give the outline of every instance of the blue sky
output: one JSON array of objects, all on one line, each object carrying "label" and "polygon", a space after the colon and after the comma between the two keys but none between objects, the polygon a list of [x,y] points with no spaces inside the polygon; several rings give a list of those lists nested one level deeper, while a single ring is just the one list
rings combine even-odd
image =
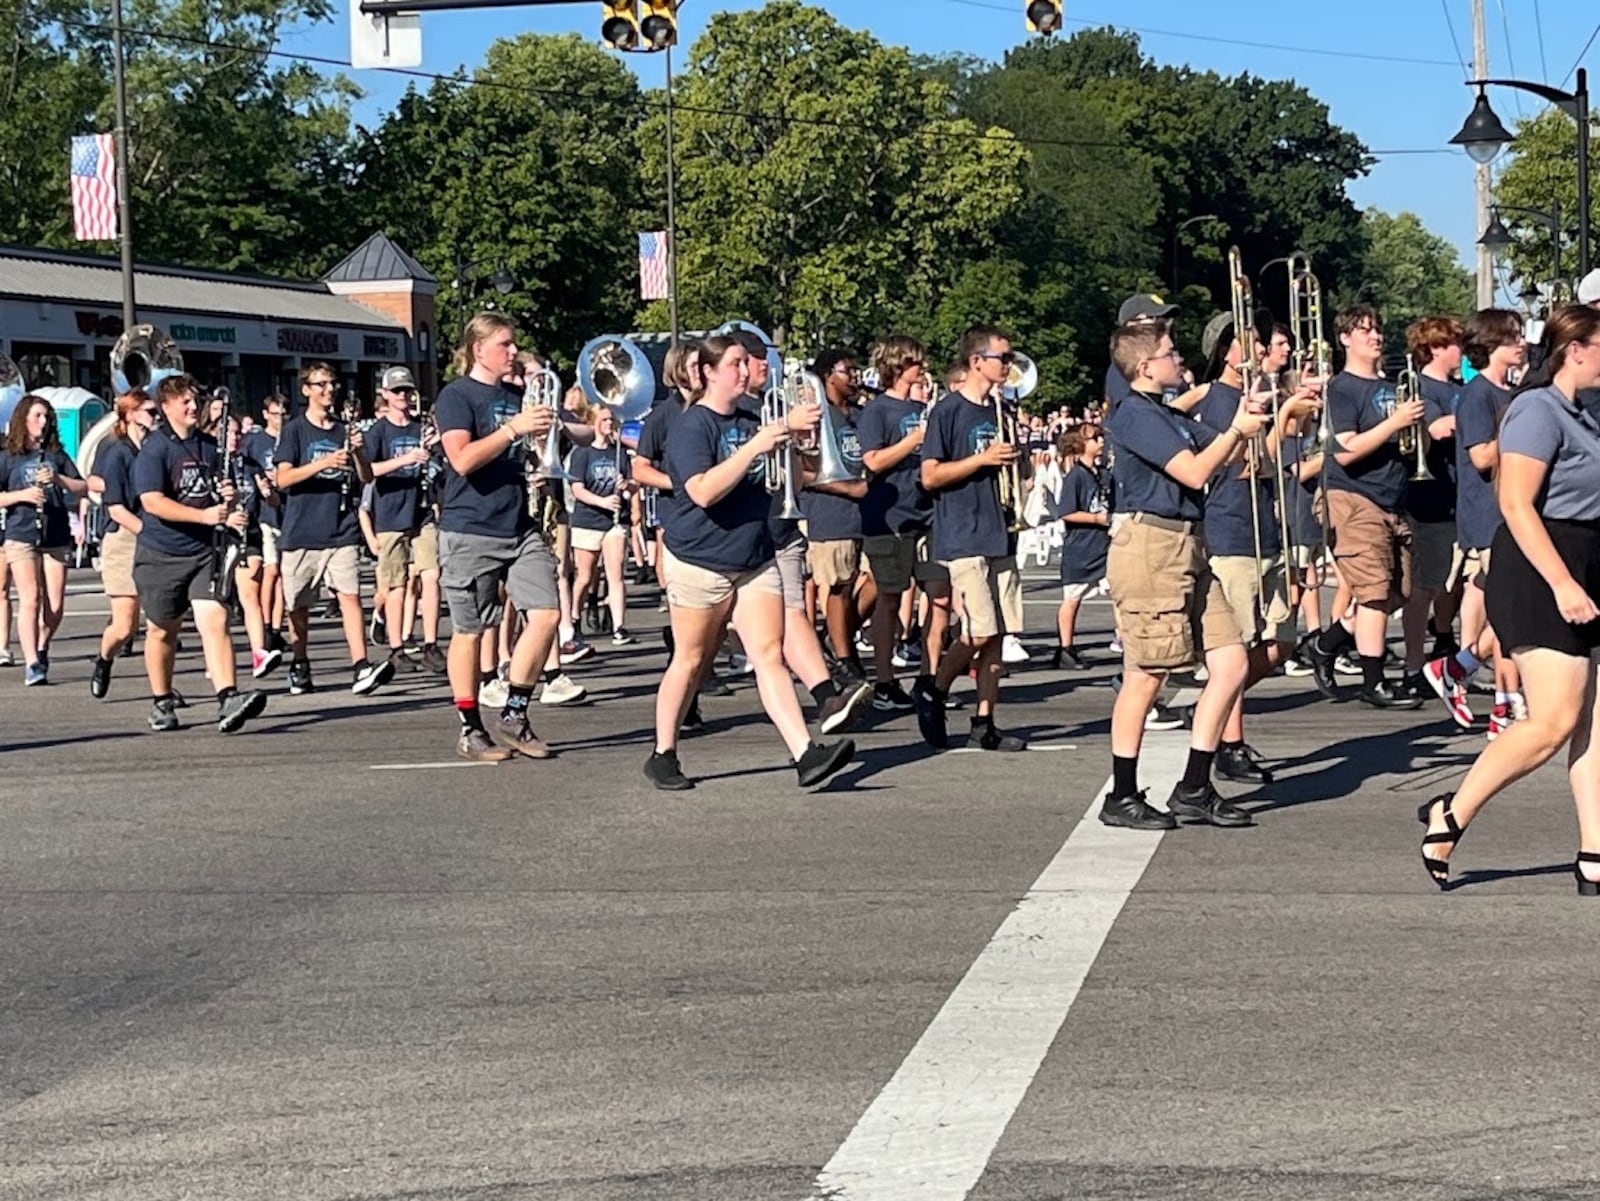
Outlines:
[{"label": "blue sky", "polygon": [[[1187,0],[1145,0],[1136,7],[1107,0],[1067,0],[1067,30],[1106,23],[1139,33],[1145,52],[1158,61],[1231,74],[1247,71],[1273,78],[1292,77],[1329,105],[1332,121],[1356,133],[1379,157],[1370,174],[1350,186],[1357,204],[1418,213],[1429,227],[1455,244],[1469,267],[1475,238],[1472,166],[1463,154],[1442,152],[1471,107],[1472,91],[1463,85],[1472,50],[1471,0],[1343,0],[1333,5],[1231,0],[1206,8]],[[1027,36],[1022,24],[1023,0],[835,0],[824,5],[842,22],[919,53],[963,52],[995,60]],[[1485,0],[1490,74],[1572,87],[1570,73],[1600,22],[1597,0]],[[552,32],[578,30],[598,40],[599,0],[565,5],[431,14],[423,18],[423,69],[442,72],[478,65],[493,39],[530,30]],[[347,59],[349,30],[343,17],[334,23],[287,35],[279,49]],[[358,120],[371,125],[403,94],[407,80],[375,70],[352,73],[369,95],[358,107]],[[758,9],[762,4],[737,0],[686,0],[680,12],[680,37],[687,46],[713,11]],[[1519,112],[1533,113],[1538,100],[1511,89],[1491,89],[1491,99],[1508,127]],[[627,60],[648,86],[661,82],[660,56],[630,55]],[[1600,66],[1600,37],[1586,52],[1584,66]]]}]

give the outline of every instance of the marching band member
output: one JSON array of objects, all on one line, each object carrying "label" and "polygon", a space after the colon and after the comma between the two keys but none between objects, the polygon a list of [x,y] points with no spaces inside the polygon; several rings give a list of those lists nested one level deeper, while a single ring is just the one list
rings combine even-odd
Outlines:
[{"label": "marching band member", "polygon": [[282,499],[273,482],[276,471],[274,453],[289,403],[281,394],[271,393],[263,403],[263,426],[247,431],[241,444],[241,456],[263,488],[260,527],[262,543],[262,564],[260,588],[262,617],[266,631],[267,649],[281,654],[289,648],[282,635],[285,616],[283,587],[280,570],[281,556],[279,545]]},{"label": "marching band member", "polygon": [[1456,791],[1429,799],[1417,813],[1428,829],[1420,848],[1425,869],[1441,888],[1448,888],[1451,854],[1478,811],[1502,789],[1540,767],[1570,741],[1568,776],[1577,810],[1580,844],[1573,870],[1580,895],[1600,896],[1600,728],[1596,722],[1597,651],[1600,647],[1600,531],[1594,498],[1600,493],[1600,421],[1576,399],[1580,391],[1600,387],[1600,312],[1579,305],[1560,309],[1546,324],[1552,384],[1518,394],[1508,409],[1498,435],[1498,500],[1504,522],[1494,535],[1486,600],[1487,618],[1520,671],[1528,702],[1528,718],[1511,725],[1485,747]]},{"label": "marching band member", "polygon": [[1474,719],[1467,702],[1467,683],[1482,663],[1494,657],[1496,694],[1487,732],[1492,741],[1512,722],[1512,699],[1520,692],[1515,662],[1500,653],[1492,626],[1486,622],[1485,582],[1489,574],[1492,546],[1503,519],[1494,481],[1499,464],[1498,440],[1502,422],[1512,401],[1510,373],[1525,363],[1527,350],[1521,318],[1509,310],[1485,309],[1470,317],[1463,335],[1464,348],[1477,373],[1462,389],[1456,413],[1457,528],[1464,588],[1461,610],[1461,648],[1455,655],[1438,658],[1424,665],[1423,677],[1444,702],[1453,719],[1463,728],[1471,728]]},{"label": "marching band member", "polygon": [[199,431],[198,385],[192,376],[181,374],[164,378],[155,392],[163,421],[143,441],[134,464],[133,487],[139,501],[141,523],[132,573],[147,620],[145,665],[153,700],[147,724],[155,732],[179,729],[172,679],[179,631],[185,614],[191,612],[201,639],[208,678],[217,690],[219,732],[233,733],[266,708],[265,692],[238,692],[228,610],[213,594],[214,538],[220,525],[238,533],[248,524],[246,514],[236,508],[233,484],[220,478],[220,459],[216,439]]},{"label": "marching band member", "polygon": [[326,363],[313,363],[301,370],[302,390],[308,401],[305,413],[284,425],[275,448],[275,485],[283,496],[279,541],[286,606],[289,612],[292,658],[289,676],[289,693],[297,695],[315,691],[307,649],[310,608],[325,581],[336,596],[352,667],[352,693],[367,696],[392,678],[394,666],[387,660],[372,664],[368,659],[360,593],[359,547],[361,535],[356,511],[360,485],[371,482],[371,468],[363,450],[363,434],[359,428],[349,427],[334,412],[337,384],[332,370]]},{"label": "marching band member", "polygon": [[848,739],[824,745],[812,741],[782,657],[784,601],[768,519],[771,501],[765,487],[765,456],[785,445],[791,428],[816,428],[817,406],[799,405],[786,422],[761,426],[756,415],[739,405],[748,381],[747,351],[737,339],[718,335],[702,343],[697,363],[697,400],[674,422],[665,450],[665,469],[686,502],[674,506],[665,525],[668,583],[675,639],[674,652],[659,688],[656,705],[656,746],[643,771],[658,789],[679,790],[694,787],[679,765],[676,747],[679,729],[701,670],[720,644],[730,620],[754,669],[763,706],[789,748],[801,787],[817,785],[846,765],[854,755],[854,743]]},{"label": "marching band member", "polygon": [[1375,708],[1415,709],[1422,698],[1406,694],[1384,678],[1385,635],[1389,615],[1403,604],[1411,583],[1413,545],[1410,527],[1400,512],[1410,471],[1397,446],[1400,432],[1422,421],[1426,408],[1420,396],[1398,404],[1394,386],[1381,376],[1383,336],[1381,315],[1368,305],[1357,305],[1337,316],[1334,326],[1346,355],[1344,368],[1327,386],[1328,419],[1340,447],[1326,471],[1334,560],[1357,605],[1353,621],[1337,615],[1320,637],[1306,643],[1319,689],[1331,698],[1338,696],[1333,674],[1336,657],[1354,645],[1364,675],[1359,699]]},{"label": "marching band member", "polygon": [[[1201,528],[1204,487],[1224,464],[1237,462],[1248,439],[1261,428],[1262,419],[1252,398],[1240,396],[1227,431],[1219,434],[1164,404],[1163,395],[1182,384],[1178,354],[1164,325],[1122,326],[1113,336],[1113,360],[1131,386],[1112,411],[1105,428],[1112,446],[1118,514],[1108,554],[1107,575],[1124,652],[1124,680],[1115,700],[1111,724],[1112,786],[1098,816],[1104,824],[1144,830],[1173,829],[1177,816],[1230,828],[1254,824],[1250,813],[1216,793],[1211,770],[1224,725],[1248,677],[1248,661],[1234,613],[1209,564]],[[1137,783],[1137,764],[1147,717],[1169,672],[1194,665],[1203,655],[1208,677],[1195,707],[1188,763],[1163,812],[1149,805]]]},{"label": "marching band member", "polygon": [[1106,572],[1111,512],[1108,483],[1096,470],[1104,450],[1104,432],[1097,424],[1087,422],[1061,434],[1058,451],[1063,470],[1061,486],[1050,506],[1049,517],[1064,523],[1060,567],[1063,596],[1057,615],[1058,645],[1051,666],[1086,670],[1090,667],[1074,646],[1075,626],[1082,600],[1097,589]]},{"label": "marching band member", "polygon": [[[406,619],[408,601],[419,584],[425,648],[417,666],[435,671],[443,662],[436,645],[439,619],[439,581],[438,528],[430,505],[424,504],[424,474],[429,468],[434,445],[412,411],[418,393],[411,372],[403,366],[386,369],[380,383],[381,412],[365,434],[365,445],[373,476],[372,526],[377,547],[376,579],[385,594],[383,608],[390,660],[397,670],[405,660],[402,650],[411,625]],[[431,646],[433,662],[426,655]]]},{"label": "marching band member", "polygon": [[67,565],[72,553],[73,540],[70,517],[78,501],[87,495],[87,486],[70,456],[62,448],[54,408],[42,396],[24,395],[12,412],[0,461],[0,505],[6,509],[5,558],[18,592],[18,632],[26,666],[25,686],[48,684],[50,644],[63,618]]},{"label": "marching band member", "polygon": [[103,587],[110,605],[110,619],[102,634],[89,685],[91,696],[102,700],[109,692],[113,661],[136,634],[140,609],[133,571],[136,538],[142,526],[138,497],[133,487],[133,467],[139,448],[157,421],[157,403],[141,388],[116,397],[117,419],[108,438],[101,445],[91,470],[90,489],[99,493],[110,524],[101,544],[100,565]]},{"label": "marching band member", "polygon": [[593,446],[573,448],[567,468],[575,479],[571,487],[575,503],[570,518],[571,539],[575,562],[573,590],[573,612],[582,612],[599,564],[604,569],[607,586],[607,599],[612,619],[612,645],[620,648],[636,641],[626,628],[626,585],[624,562],[632,526],[632,499],[635,489],[613,415],[607,407],[598,404],[589,410],[589,422],[596,434]]},{"label": "marching band member", "polygon": [[242,545],[235,571],[235,593],[251,651],[252,678],[261,679],[271,673],[282,661],[282,650],[272,644],[268,636],[261,586],[263,571],[263,514],[272,507],[271,491],[264,474],[241,450],[244,437],[239,419],[230,415],[228,422],[231,480],[235,493],[234,507],[245,513],[246,522],[242,532]]},{"label": "marching band member", "polygon": [[903,334],[886,338],[873,349],[871,360],[882,390],[869,399],[856,420],[864,464],[871,473],[867,493],[860,506],[864,549],[878,593],[871,620],[874,660],[873,707],[886,712],[910,712],[915,704],[894,676],[894,657],[901,631],[901,597],[915,591],[920,545],[926,541],[933,512],[932,498],[920,484],[920,456],[928,415],[926,403],[912,398],[915,390],[926,392],[926,351],[920,342]]},{"label": "marching band member", "polygon": [[921,453],[921,483],[934,497],[932,540],[934,555],[949,571],[953,593],[960,597],[963,623],[961,642],[941,655],[935,679],[917,698],[918,725],[926,743],[939,750],[948,744],[946,700],[952,683],[971,666],[977,667],[977,702],[967,746],[992,751],[1022,751],[1027,742],[998,729],[993,718],[999,695],[1002,641],[1007,629],[1022,629],[1021,582],[1006,513],[1000,501],[1000,476],[1017,462],[1021,449],[999,439],[999,394],[1014,360],[1007,336],[995,326],[975,326],[963,336],[960,354],[968,372],[959,389],[938,402],[930,415]]},{"label": "marching band member", "polygon": [[820,596],[830,647],[846,686],[853,690],[868,678],[854,643],[864,609],[870,612],[877,596],[871,575],[861,579],[861,502],[867,492],[861,444],[856,428],[854,400],[860,384],[861,371],[848,351],[836,348],[823,351],[813,363],[813,372],[822,382],[826,396],[819,400],[831,406],[830,418],[843,465],[855,478],[828,482],[808,481],[799,498],[806,520],[807,564]]}]

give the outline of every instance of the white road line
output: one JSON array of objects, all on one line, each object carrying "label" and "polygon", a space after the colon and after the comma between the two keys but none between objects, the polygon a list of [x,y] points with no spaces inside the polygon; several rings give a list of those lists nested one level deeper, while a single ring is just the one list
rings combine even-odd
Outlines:
[{"label": "white road line", "polygon": [[[961,1201],[979,1181],[994,1149],[1026,1093],[1125,902],[1160,844],[1161,833],[1108,828],[1098,821],[1099,797],[989,942],[893,1076],[816,1179],[810,1201]],[[1187,733],[1147,734],[1141,759],[1142,775],[1153,797],[1162,800],[1181,776],[1187,753]]]},{"label": "white road line", "polygon": [[390,771],[493,767],[499,766],[499,762],[455,760],[423,763],[401,763],[370,765],[369,769]]},{"label": "white road line", "polygon": [[[1025,748],[1027,752],[1052,752],[1073,751],[1078,749],[1077,744],[1067,744],[1051,743],[1043,744],[1031,743]],[[946,753],[953,754],[977,754],[984,753],[981,748],[975,748],[962,746]]]}]

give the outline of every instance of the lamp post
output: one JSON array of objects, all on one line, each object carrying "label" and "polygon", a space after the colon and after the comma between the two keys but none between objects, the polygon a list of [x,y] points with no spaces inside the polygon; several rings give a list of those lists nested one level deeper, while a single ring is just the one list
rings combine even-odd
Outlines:
[{"label": "lamp post", "polygon": [[467,286],[484,277],[477,269],[490,262],[496,262],[495,270],[488,276],[490,284],[500,296],[505,296],[515,289],[515,280],[509,272],[503,259],[487,257],[467,262],[458,249],[452,286],[455,296],[458,327],[464,330],[466,325],[467,295]]},{"label": "lamp post", "polygon": [[1486,247],[1494,254],[1500,253],[1513,244],[1513,237],[1501,219],[1500,214],[1506,212],[1523,214],[1551,231],[1553,244],[1553,262],[1551,279],[1561,280],[1561,227],[1559,203],[1553,200],[1551,211],[1525,206],[1497,204],[1491,208],[1491,220],[1478,240],[1478,245]]},{"label": "lamp post", "polygon": [[1187,218],[1176,225],[1173,232],[1172,239],[1171,271],[1170,284],[1175,293],[1178,288],[1178,260],[1181,231],[1188,226],[1199,222],[1211,220],[1221,220],[1216,214],[1203,214]]},{"label": "lamp post", "polygon": [[1520,80],[1488,79],[1468,80],[1467,84],[1479,90],[1472,110],[1459,132],[1449,140],[1451,144],[1460,145],[1475,162],[1482,164],[1492,161],[1513,138],[1490,106],[1485,89],[1490,85],[1511,87],[1534,94],[1554,104],[1576,120],[1578,126],[1576,167],[1577,171],[1579,277],[1586,276],[1590,270],[1589,152],[1590,148],[1589,101],[1586,69],[1579,67],[1576,76],[1576,90],[1569,92],[1542,84]]}]

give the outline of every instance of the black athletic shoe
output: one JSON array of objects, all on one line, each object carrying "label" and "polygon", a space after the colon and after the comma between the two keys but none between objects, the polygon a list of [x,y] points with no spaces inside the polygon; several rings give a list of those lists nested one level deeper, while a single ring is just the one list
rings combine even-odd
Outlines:
[{"label": "black athletic shoe", "polygon": [[915,698],[918,725],[920,734],[927,745],[936,750],[943,750],[948,746],[947,713],[943,697],[931,686],[916,693]]},{"label": "black athletic shoe", "polygon": [[897,681],[892,681],[886,684],[875,685],[872,694],[872,704],[875,709],[886,712],[909,712],[915,708],[915,702]]},{"label": "black athletic shoe", "polygon": [[288,687],[291,695],[303,695],[315,691],[309,661],[302,660],[291,662],[288,676]]},{"label": "black athletic shoe", "polygon": [[1117,797],[1108,794],[1104,799],[1098,819],[1104,824],[1117,827],[1141,830],[1166,830],[1175,828],[1177,823],[1172,814],[1161,811],[1148,804],[1145,798],[1147,794],[1143,789],[1133,795]]},{"label": "black athletic shoe", "polygon": [[679,764],[678,757],[675,750],[663,753],[654,751],[643,767],[643,774],[658,790],[673,791],[691,790],[695,788],[694,782],[684,775]]},{"label": "black athletic shoe", "polygon": [[235,692],[219,705],[218,731],[225,734],[237,731],[249,720],[259,715],[265,710],[267,703],[267,695],[259,690],[241,693]]},{"label": "black athletic shoe", "polygon": [[1259,763],[1249,747],[1242,744],[1239,748],[1219,748],[1215,760],[1216,769],[1219,775],[1232,781],[1257,784],[1267,784],[1272,782],[1271,772]]},{"label": "black athletic shoe", "polygon": [[101,657],[97,656],[93,664],[89,688],[92,697],[96,699],[104,699],[108,693],[112,671],[112,661]]},{"label": "black athletic shoe", "polygon": [[1005,752],[1021,752],[1027,749],[1027,740],[999,731],[991,722],[972,726],[966,746],[970,749]]},{"label": "black athletic shoe", "polygon": [[822,733],[831,735],[853,728],[865,711],[874,694],[872,686],[867,681],[862,680],[837,692],[819,707],[819,728]]},{"label": "black athletic shoe", "polygon": [[1315,686],[1324,697],[1330,700],[1340,700],[1340,691],[1335,672],[1335,656],[1328,654],[1322,649],[1319,636],[1311,636],[1304,644],[1304,654],[1311,667]]},{"label": "black athletic shoe", "polygon": [[847,765],[855,755],[855,745],[852,739],[844,739],[838,742],[827,744],[812,742],[796,763],[798,781],[801,787],[810,787],[822,783],[830,776]]},{"label": "black athletic shoe", "polygon": [[1168,798],[1167,807],[1172,814],[1185,821],[1206,822],[1217,827],[1238,828],[1252,826],[1256,823],[1250,813],[1219,795],[1209,783],[1201,788],[1190,790],[1179,783]]},{"label": "black athletic shoe", "polygon": [[1381,709],[1404,710],[1413,710],[1421,707],[1423,701],[1421,696],[1408,694],[1387,679],[1371,687],[1363,687],[1358,693],[1358,699],[1365,704]]},{"label": "black athletic shoe", "polygon": [[155,732],[165,732],[180,729],[180,723],[175,710],[175,706],[169,701],[156,701],[152,705],[147,721],[150,729]]}]

